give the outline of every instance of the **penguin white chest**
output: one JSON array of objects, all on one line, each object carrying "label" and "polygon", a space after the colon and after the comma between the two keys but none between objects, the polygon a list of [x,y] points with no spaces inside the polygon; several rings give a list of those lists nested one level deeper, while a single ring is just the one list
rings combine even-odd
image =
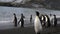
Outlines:
[{"label": "penguin white chest", "polygon": [[40,21],[37,15],[34,22],[34,28],[36,33],[40,31],[42,31],[42,26]]},{"label": "penguin white chest", "polygon": [[46,23],[48,20],[47,15],[46,17],[45,15]]}]

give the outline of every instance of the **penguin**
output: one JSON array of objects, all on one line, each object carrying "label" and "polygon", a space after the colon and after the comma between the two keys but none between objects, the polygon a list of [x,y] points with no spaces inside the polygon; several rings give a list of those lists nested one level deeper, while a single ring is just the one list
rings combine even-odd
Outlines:
[{"label": "penguin", "polygon": [[39,18],[39,13],[40,12],[36,11],[36,16],[34,22],[34,29],[36,34],[40,34],[42,30],[42,26],[41,22]]},{"label": "penguin", "polygon": [[43,14],[41,14],[40,19],[42,26],[45,26],[45,18]]},{"label": "penguin", "polygon": [[53,21],[55,22],[53,22],[55,27],[57,24],[57,20],[56,15],[53,15],[54,17]]},{"label": "penguin", "polygon": [[32,14],[30,17],[30,22],[32,25]]},{"label": "penguin", "polygon": [[50,19],[48,15],[45,15],[45,25],[46,27],[50,27],[51,23],[50,25]]},{"label": "penguin", "polygon": [[13,14],[14,16],[14,26],[17,27],[17,18],[15,13]]},{"label": "penguin", "polygon": [[19,21],[18,20],[18,25],[21,21],[21,27],[24,27],[24,21],[25,15],[24,17],[23,13],[21,13],[21,17]]}]

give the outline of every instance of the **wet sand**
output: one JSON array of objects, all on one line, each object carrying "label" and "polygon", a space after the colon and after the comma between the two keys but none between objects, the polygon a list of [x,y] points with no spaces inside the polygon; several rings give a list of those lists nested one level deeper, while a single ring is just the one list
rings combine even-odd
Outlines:
[{"label": "wet sand", "polygon": [[[34,29],[34,27],[32,26],[28,26],[30,27],[19,28],[21,27],[17,28],[9,29],[4,30],[0,30],[0,34],[35,34]],[[55,27],[44,28],[44,30],[40,33],[43,34],[60,34],[60,25],[59,25]]]},{"label": "wet sand", "polygon": [[0,34],[35,34],[33,27],[25,27],[23,28],[17,28],[4,30],[0,30]]}]

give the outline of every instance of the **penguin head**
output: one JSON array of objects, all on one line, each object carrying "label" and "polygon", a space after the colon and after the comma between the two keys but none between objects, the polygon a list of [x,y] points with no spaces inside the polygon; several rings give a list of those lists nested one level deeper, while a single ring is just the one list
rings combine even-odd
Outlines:
[{"label": "penguin head", "polygon": [[31,16],[32,16],[32,15],[31,14]]},{"label": "penguin head", "polygon": [[17,14],[13,13],[14,16],[17,16],[15,15]]},{"label": "penguin head", "polygon": [[56,17],[55,13],[53,16],[56,18]]},{"label": "penguin head", "polygon": [[45,14],[46,17],[49,17],[47,16],[49,15]]},{"label": "penguin head", "polygon": [[37,11],[36,10],[36,15],[39,16],[39,12]]},{"label": "penguin head", "polygon": [[52,16],[52,14],[49,15]]},{"label": "penguin head", "polygon": [[21,16],[23,16],[23,13],[21,13]]},{"label": "penguin head", "polygon": [[52,16],[57,16],[55,14]]}]

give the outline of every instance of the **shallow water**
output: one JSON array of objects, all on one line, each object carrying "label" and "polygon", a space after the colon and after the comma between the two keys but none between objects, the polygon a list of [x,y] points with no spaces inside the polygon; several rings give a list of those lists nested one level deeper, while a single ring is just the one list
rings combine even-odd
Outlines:
[{"label": "shallow water", "polygon": [[[18,20],[20,19],[21,15],[21,13],[23,13],[25,17],[25,23],[24,24],[29,24],[30,23],[29,18],[30,20],[30,16],[32,13],[33,19],[34,21],[35,15],[35,11],[38,11],[42,14],[48,14],[49,16],[50,12],[52,14],[57,14],[55,15],[60,16],[60,11],[56,10],[50,10],[42,8],[37,9],[33,9],[29,8],[31,9],[27,8],[22,8],[10,7],[6,7],[0,6],[0,25],[1,23],[0,27],[2,28],[4,27],[5,26],[9,28],[10,26],[15,27],[12,25],[15,25],[11,22],[13,22],[13,13],[16,13]],[[26,26],[27,26],[28,25],[26,25]],[[3,27],[2,27],[2,26],[3,26]]]},{"label": "shallow water", "polygon": [[60,11],[54,10],[50,10],[42,8],[38,9],[34,9],[24,8],[20,8],[10,7],[6,7],[0,6],[0,23],[2,21],[6,21],[4,22],[9,21],[13,21],[13,13],[16,13],[18,20],[20,19],[21,13],[23,13],[25,17],[25,20],[29,20],[31,13],[33,15],[33,19],[34,19],[35,13],[35,11],[38,11],[42,14],[48,14],[48,16],[51,12],[51,14],[55,14],[59,16],[60,16]]}]

